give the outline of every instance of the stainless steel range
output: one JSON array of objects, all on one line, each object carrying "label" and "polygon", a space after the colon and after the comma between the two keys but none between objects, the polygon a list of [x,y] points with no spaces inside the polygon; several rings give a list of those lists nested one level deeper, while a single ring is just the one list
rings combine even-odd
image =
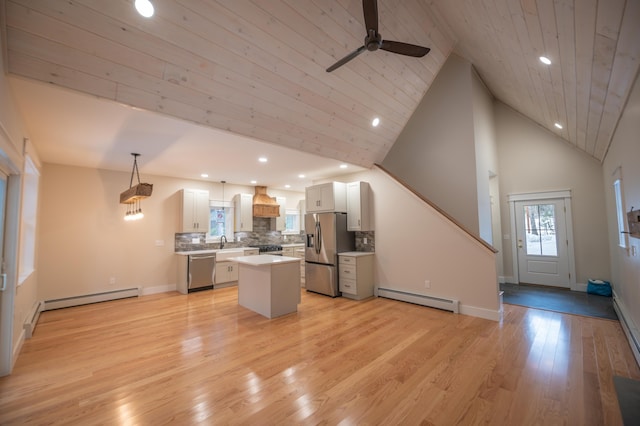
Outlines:
[{"label": "stainless steel range", "polygon": [[271,244],[259,244],[257,245],[251,245],[248,247],[257,248],[259,249],[259,254],[262,255],[275,255],[282,256],[282,247],[281,245]]}]

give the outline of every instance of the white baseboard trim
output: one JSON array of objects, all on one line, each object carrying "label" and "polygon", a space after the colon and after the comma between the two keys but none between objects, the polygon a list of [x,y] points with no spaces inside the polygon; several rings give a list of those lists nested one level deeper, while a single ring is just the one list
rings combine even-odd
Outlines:
[{"label": "white baseboard trim", "polygon": [[425,306],[450,311],[454,313],[459,313],[459,300],[450,299],[434,296],[419,294],[401,290],[386,288],[378,288],[378,296]]},{"label": "white baseboard trim", "polygon": [[518,284],[517,280],[515,280],[513,276],[499,276],[498,279],[499,283],[503,284],[507,283],[512,284]]},{"label": "white baseboard trim", "polygon": [[570,289],[573,291],[587,292],[587,284],[585,283],[572,283]]},{"label": "white baseboard trim", "polygon": [[148,295],[168,292],[177,291],[177,285],[175,284],[170,284],[166,285],[149,287],[142,287],[141,290],[141,295]]},{"label": "white baseboard trim", "polygon": [[640,366],[640,333],[637,326],[634,323],[631,317],[627,314],[627,310],[624,304],[617,296],[614,290],[613,298],[613,302],[614,309],[619,318],[623,330],[626,336],[637,364]]},{"label": "white baseboard trim", "polygon": [[43,310],[49,310],[81,305],[100,302],[121,299],[125,298],[136,297],[140,295],[140,288],[129,288],[127,289],[122,289],[92,294],[76,296],[45,301],[45,306]]},{"label": "white baseboard trim", "polygon": [[501,313],[498,309],[498,311],[466,305],[460,305],[460,314],[477,317],[489,320],[496,321],[500,321],[501,317]]},{"label": "white baseboard trim", "polygon": [[11,362],[11,369],[9,370],[13,371],[13,369],[20,353],[24,343],[25,339],[25,333],[24,329],[20,331],[20,335],[17,342],[13,349],[12,359]]},{"label": "white baseboard trim", "polygon": [[37,301],[33,306],[31,310],[27,316],[23,325],[24,332],[25,334],[25,338],[28,339],[32,337],[34,331],[38,321],[40,314],[44,309],[45,304],[44,301]]}]

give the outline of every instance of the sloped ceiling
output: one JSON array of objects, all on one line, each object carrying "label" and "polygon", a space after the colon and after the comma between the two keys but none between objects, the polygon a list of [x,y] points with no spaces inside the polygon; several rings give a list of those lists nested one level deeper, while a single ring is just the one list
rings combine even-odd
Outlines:
[{"label": "sloped ceiling", "polygon": [[[301,151],[368,167],[384,158],[449,55],[455,51],[472,62],[495,97],[602,161],[640,63],[640,1],[554,0],[379,0],[378,7],[382,38],[429,46],[432,51],[421,60],[381,51],[367,52],[332,73],[324,72],[327,67],[362,44],[365,33],[361,0],[210,0],[154,0],[156,15],[149,20],[136,14],[132,0],[2,0],[5,17],[8,72],[14,75],[43,81],[113,101]],[[537,60],[543,53],[554,62],[548,68]],[[370,124],[374,116],[382,120],[375,129]],[[561,131],[554,127],[555,121],[564,124]]]}]

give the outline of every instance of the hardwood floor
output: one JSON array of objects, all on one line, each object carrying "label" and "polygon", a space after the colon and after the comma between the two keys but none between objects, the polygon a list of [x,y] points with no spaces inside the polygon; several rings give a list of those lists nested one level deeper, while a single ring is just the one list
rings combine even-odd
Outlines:
[{"label": "hardwood floor", "polygon": [[298,313],[270,320],[237,305],[236,287],[186,295],[170,293],[44,312],[31,340],[26,341],[12,375],[0,379],[0,424],[254,424],[537,424],[622,425],[612,375],[640,379],[640,372],[618,322],[506,305],[502,322],[495,322],[375,297],[361,302],[303,292]]}]

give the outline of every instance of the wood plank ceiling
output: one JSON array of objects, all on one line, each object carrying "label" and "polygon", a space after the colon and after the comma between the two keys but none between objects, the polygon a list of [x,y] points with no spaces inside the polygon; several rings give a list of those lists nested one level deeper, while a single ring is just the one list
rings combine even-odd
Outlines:
[{"label": "wood plank ceiling", "polygon": [[[2,0],[6,34],[7,66],[9,73],[51,83],[122,103],[315,154],[367,167],[382,161],[447,58],[454,51],[471,61],[495,97],[602,161],[636,75],[640,57],[640,1],[552,0],[379,0],[380,32],[384,38],[428,46],[433,50],[421,60],[381,51],[367,52],[331,74],[324,69],[362,44],[365,33],[361,0],[154,0],[156,15],[149,20],[135,13],[132,0]],[[555,62],[549,67],[540,66],[537,58],[544,53]],[[370,124],[373,117],[381,117],[381,125],[374,129]],[[556,120],[565,126],[561,131],[553,127]]]}]

